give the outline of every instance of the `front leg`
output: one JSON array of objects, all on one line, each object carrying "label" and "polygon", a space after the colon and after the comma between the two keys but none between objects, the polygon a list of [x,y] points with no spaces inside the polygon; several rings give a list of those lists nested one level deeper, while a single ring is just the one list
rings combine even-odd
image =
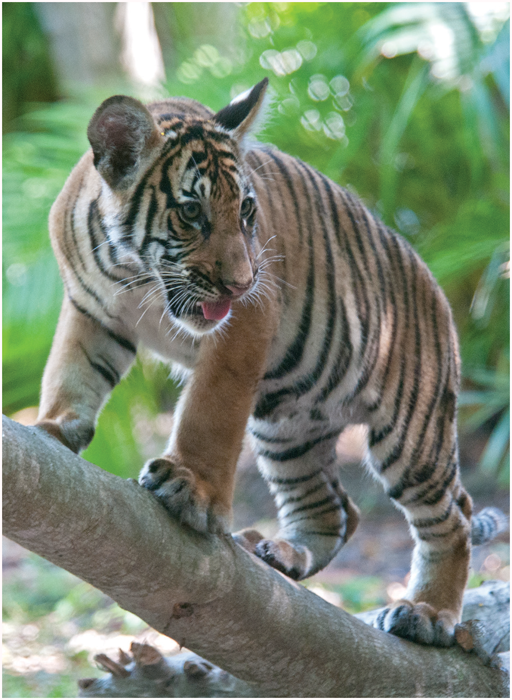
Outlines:
[{"label": "front leg", "polygon": [[140,484],[153,492],[173,516],[201,532],[229,532],[235,471],[248,418],[252,410],[257,386],[264,372],[267,354],[274,326],[270,309],[264,310],[257,306],[240,307],[235,312],[225,335],[203,336],[196,368],[180,398],[175,416],[175,426],[165,454],[145,465],[139,478]]},{"label": "front leg", "polygon": [[50,355],[44,372],[38,420],[36,424],[76,453],[86,448],[94,434],[96,418],[101,407],[111,391],[131,365],[136,354],[135,339],[124,329],[110,327],[95,318],[78,304],[74,303],[66,296],[64,300]]}]

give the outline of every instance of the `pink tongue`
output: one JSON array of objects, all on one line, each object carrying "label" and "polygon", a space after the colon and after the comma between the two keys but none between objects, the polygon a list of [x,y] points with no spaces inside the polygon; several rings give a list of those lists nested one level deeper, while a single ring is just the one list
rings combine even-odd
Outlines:
[{"label": "pink tongue", "polygon": [[210,320],[221,320],[227,315],[230,310],[231,303],[228,299],[224,301],[214,302],[202,302],[201,304],[203,312],[205,319]]}]

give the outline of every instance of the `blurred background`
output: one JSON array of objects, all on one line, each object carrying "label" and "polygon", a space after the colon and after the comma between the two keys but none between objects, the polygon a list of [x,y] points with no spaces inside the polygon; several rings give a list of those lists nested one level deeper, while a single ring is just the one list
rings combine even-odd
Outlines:
[{"label": "blurred background", "polygon": [[[259,138],[303,159],[362,198],[368,207],[407,238],[423,257],[450,299],[460,336],[464,387],[460,400],[460,440],[463,480],[479,506],[494,504],[507,508],[509,469],[509,129],[510,51],[509,3],[164,3],[86,3],[3,2],[3,412],[21,422],[32,423],[36,418],[40,383],[62,301],[62,287],[46,230],[49,210],[73,166],[88,147],[85,128],[100,101],[119,92],[147,101],[167,95],[191,96],[216,110],[267,75],[271,85],[274,107]],[[66,697],[76,693],[75,678],[91,674],[86,659],[132,638],[157,639],[144,624],[74,577],[7,543],[4,549],[5,585],[4,600],[5,664],[4,697]],[[357,428],[339,442],[344,484],[363,511],[363,525],[335,561],[307,584],[314,592],[352,611],[401,597],[407,573],[411,544],[404,521],[356,467],[364,432]],[[170,429],[177,391],[164,367],[142,354],[131,373],[116,390],[101,415],[96,435],[84,458],[123,477],[136,477],[143,461],[161,452]],[[235,509],[235,527],[255,524],[270,535],[275,529],[275,512],[247,448],[241,459]],[[484,578],[509,578],[506,540],[476,551],[471,581],[475,586]]]}]

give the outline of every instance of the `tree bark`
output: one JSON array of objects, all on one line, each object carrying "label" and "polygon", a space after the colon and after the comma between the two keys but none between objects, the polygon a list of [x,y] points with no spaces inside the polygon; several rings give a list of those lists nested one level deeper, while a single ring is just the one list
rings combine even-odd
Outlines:
[{"label": "tree bark", "polygon": [[[95,655],[95,662],[108,674],[98,678],[84,678],[79,681],[79,697],[238,697],[259,697],[258,689],[211,664],[188,650],[165,657],[153,646],[133,642],[130,651],[120,650],[118,661],[103,654]],[[464,648],[476,652],[486,665],[489,663],[509,674],[509,652],[504,651],[510,649],[510,585],[502,581],[487,581],[478,588],[469,590],[465,592],[462,620],[469,621],[458,626],[457,639]],[[355,616],[370,623],[380,610],[357,614]]]},{"label": "tree bark", "polygon": [[508,697],[505,672],[486,664],[475,654],[467,654],[459,647],[440,649],[417,645],[379,631],[319,598],[235,545],[230,537],[203,536],[171,519],[154,497],[131,480],[125,481],[90,464],[35,428],[22,426],[3,418],[4,483],[3,490],[4,535],[91,583],[153,627],[235,676],[253,685],[259,694],[271,697]]}]

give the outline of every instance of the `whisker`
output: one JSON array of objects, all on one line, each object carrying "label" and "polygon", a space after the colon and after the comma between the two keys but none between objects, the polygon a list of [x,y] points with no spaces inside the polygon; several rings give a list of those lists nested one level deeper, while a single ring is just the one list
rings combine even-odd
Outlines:
[{"label": "whisker", "polygon": [[270,242],[272,240],[275,238],[276,238],[276,234],[272,236],[265,242],[265,243],[262,249],[256,258],[257,260],[265,251],[267,246]]},{"label": "whisker", "polygon": [[[251,169],[249,175],[251,175],[255,173],[260,169],[266,165],[274,161],[271,159],[268,160],[260,164],[257,168]],[[273,174],[277,174],[277,171],[276,173]]]},{"label": "whisker", "polygon": [[[157,299],[153,298],[141,315],[138,320],[136,324],[137,327],[138,325],[144,316],[151,307],[155,301]],[[140,308],[140,307],[141,306],[137,307]]]},{"label": "whisker", "polygon": [[110,240],[106,239],[91,249],[91,252],[95,252],[96,251],[102,246],[108,244],[110,244]]}]

